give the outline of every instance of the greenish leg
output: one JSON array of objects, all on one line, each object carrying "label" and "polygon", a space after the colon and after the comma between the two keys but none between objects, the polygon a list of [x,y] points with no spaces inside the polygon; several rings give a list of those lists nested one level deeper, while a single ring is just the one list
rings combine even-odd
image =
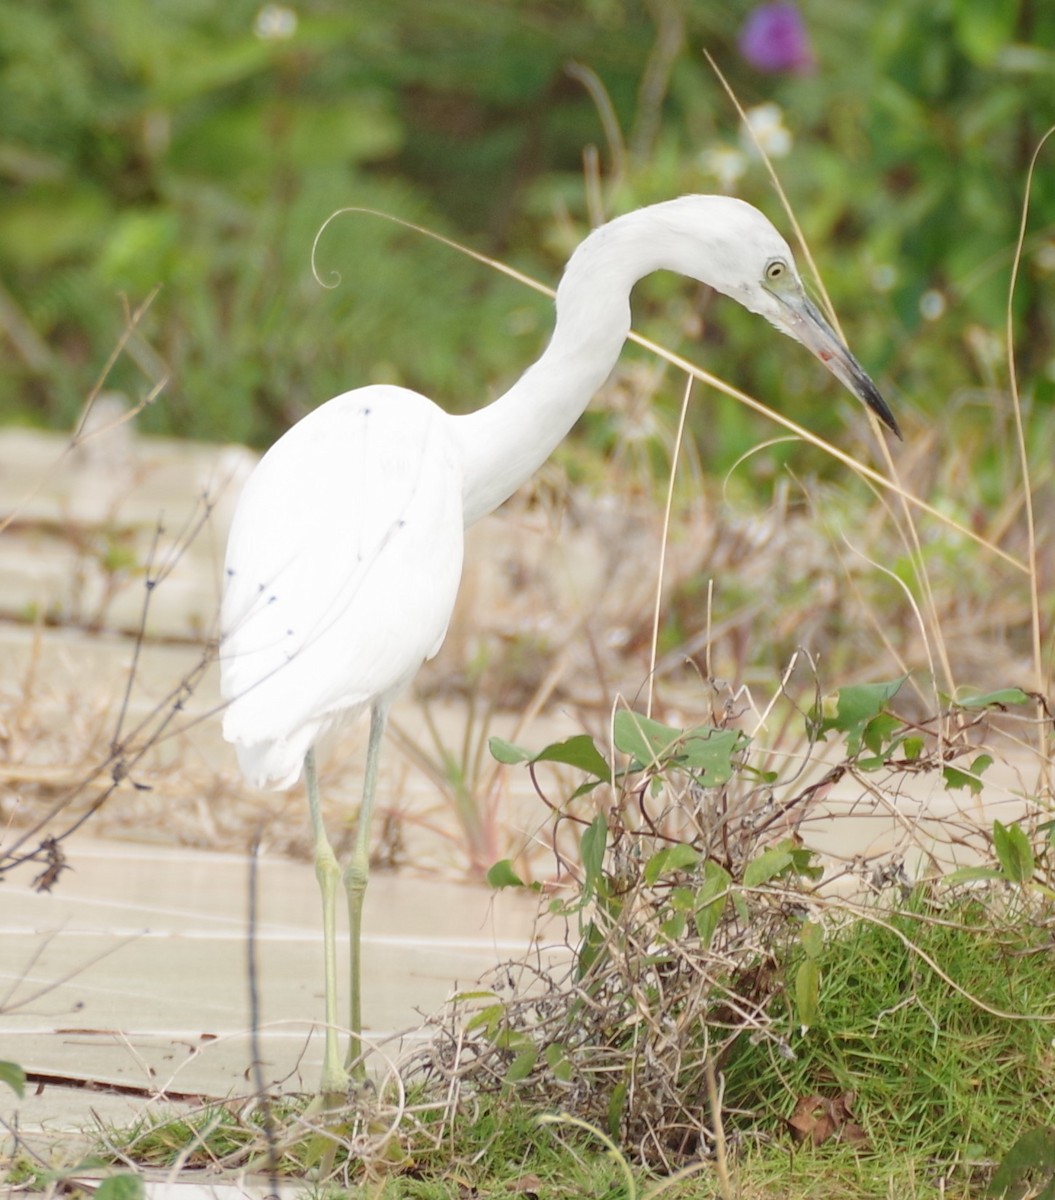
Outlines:
[{"label": "greenish leg", "polygon": [[344,874],[344,881],[348,902],[350,933],[351,1006],[350,1017],[351,1040],[346,1066],[353,1066],[353,1073],[357,1079],[365,1078],[365,1066],[361,1052],[362,1013],[361,1002],[361,935],[363,902],[369,874],[369,838],[380,753],[387,713],[381,704],[372,707],[365,767],[363,795],[359,816],[353,853]]},{"label": "greenish leg", "polygon": [[321,893],[323,914],[325,980],[325,1050],[320,1091],[325,1095],[340,1095],[342,1099],[346,1096],[349,1081],[347,1072],[341,1062],[338,1046],[336,934],[336,896],[341,874],[339,865],[326,834],[322,819],[314,747],[305,756],[305,775],[315,848],[315,871]]}]

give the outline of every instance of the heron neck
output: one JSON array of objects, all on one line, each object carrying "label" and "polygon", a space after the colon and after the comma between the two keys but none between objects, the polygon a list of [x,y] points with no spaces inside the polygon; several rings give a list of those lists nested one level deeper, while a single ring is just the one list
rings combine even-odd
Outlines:
[{"label": "heron neck", "polygon": [[637,280],[663,264],[650,250],[647,231],[640,228],[646,209],[604,225],[588,237],[572,255],[557,292],[555,327],[545,352],[505,394],[478,411],[453,418],[463,457],[463,503],[466,526],[495,509],[537,471],[568,432],[613,369],[630,328],[630,292]]}]

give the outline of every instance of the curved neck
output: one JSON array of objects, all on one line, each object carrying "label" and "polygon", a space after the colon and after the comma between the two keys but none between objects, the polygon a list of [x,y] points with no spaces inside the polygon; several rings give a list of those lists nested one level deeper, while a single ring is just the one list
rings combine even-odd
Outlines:
[{"label": "curved neck", "polygon": [[462,452],[464,520],[467,526],[495,509],[537,471],[571,428],[613,368],[630,329],[630,291],[641,277],[671,262],[659,205],[617,219],[591,233],[571,256],[556,294],[556,320],[551,340],[540,358],[506,393],[479,411],[452,418]]}]

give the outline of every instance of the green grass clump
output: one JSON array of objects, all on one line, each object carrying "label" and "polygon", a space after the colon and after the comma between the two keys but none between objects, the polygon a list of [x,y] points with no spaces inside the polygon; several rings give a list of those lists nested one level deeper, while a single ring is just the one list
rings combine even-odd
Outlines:
[{"label": "green grass clump", "polygon": [[1055,988],[1050,946],[1055,912],[1001,912],[1002,897],[956,894],[943,901],[926,888],[914,891],[901,909],[852,921],[829,937],[821,956],[819,997],[813,1027],[800,1031],[790,998],[802,954],[793,954],[785,967],[787,986],[775,1003],[783,1008],[793,1060],[776,1052],[774,1041],[739,1038],[724,1067],[727,1104],[755,1113],[752,1123],[777,1133],[802,1098],[853,1095],[852,1110],[869,1151],[947,1164],[986,1162],[1000,1157],[1026,1127],[1055,1120],[1055,1050],[1052,1042]]}]

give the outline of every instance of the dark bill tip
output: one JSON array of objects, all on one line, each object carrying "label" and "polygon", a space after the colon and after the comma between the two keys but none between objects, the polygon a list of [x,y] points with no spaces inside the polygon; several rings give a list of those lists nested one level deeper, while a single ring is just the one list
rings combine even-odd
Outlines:
[{"label": "dark bill tip", "polygon": [[880,394],[879,390],[810,299],[802,292],[793,298],[783,300],[791,315],[791,334],[795,336],[823,362],[830,372],[873,411],[883,424],[902,441],[903,436],[892,412]]},{"label": "dark bill tip", "polygon": [[895,417],[876,386],[865,372],[858,366],[856,371],[851,371],[853,382],[852,389],[876,415],[884,425],[896,435],[899,440],[904,440],[903,436]]}]

